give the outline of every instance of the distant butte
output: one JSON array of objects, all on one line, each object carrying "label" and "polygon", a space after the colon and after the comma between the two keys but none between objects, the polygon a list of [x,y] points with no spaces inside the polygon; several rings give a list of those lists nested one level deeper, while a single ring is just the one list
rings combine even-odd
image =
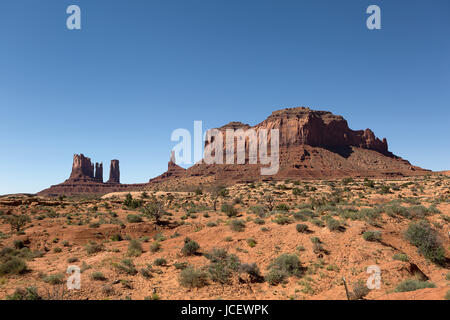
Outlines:
[{"label": "distant butte", "polygon": [[257,132],[261,129],[279,129],[280,137],[280,168],[277,174],[272,176],[260,176],[260,164],[248,164],[248,144],[247,147],[247,161],[246,165],[232,164],[215,164],[209,165],[199,162],[186,170],[175,163],[175,156],[172,152],[166,172],[144,184],[120,184],[119,160],[111,160],[109,180],[103,184],[103,167],[101,163],[94,166],[89,158],[82,155],[74,155],[72,170],[69,180],[42,191],[38,195],[50,196],[84,194],[103,194],[111,192],[139,190],[156,187],[165,187],[170,188],[203,184],[229,184],[262,180],[297,179],[328,179],[348,177],[360,178],[367,177],[377,177],[381,178],[423,175],[431,172],[416,166],[390,152],[386,138],[380,139],[369,129],[352,131],[344,118],[326,111],[318,111],[303,107],[276,110],[265,120],[254,126],[238,122],[232,122],[219,128],[225,135],[226,129],[253,129]]}]

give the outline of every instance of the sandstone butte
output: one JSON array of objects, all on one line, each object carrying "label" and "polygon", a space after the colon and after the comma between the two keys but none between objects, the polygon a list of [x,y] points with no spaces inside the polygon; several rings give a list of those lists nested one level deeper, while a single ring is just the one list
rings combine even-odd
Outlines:
[{"label": "sandstone butte", "polygon": [[71,176],[64,182],[37,193],[42,196],[76,195],[91,194],[97,195],[123,191],[136,191],[155,188],[162,189],[186,189],[199,185],[229,184],[265,180],[298,179],[328,179],[348,177],[359,178],[369,177],[382,178],[423,175],[431,172],[413,165],[389,151],[386,137],[381,140],[369,129],[352,131],[344,118],[326,111],[317,111],[304,107],[276,110],[265,120],[254,126],[237,122],[232,122],[218,129],[225,134],[226,129],[253,129],[257,132],[261,129],[280,129],[280,167],[278,173],[272,176],[261,176],[259,164],[248,164],[248,149],[246,153],[246,164],[207,164],[200,162],[187,169],[178,166],[172,153],[166,172],[146,183],[138,184],[120,184],[119,160],[111,160],[109,181],[103,183],[103,165],[98,163],[94,166],[90,159],[82,155],[74,155]]}]

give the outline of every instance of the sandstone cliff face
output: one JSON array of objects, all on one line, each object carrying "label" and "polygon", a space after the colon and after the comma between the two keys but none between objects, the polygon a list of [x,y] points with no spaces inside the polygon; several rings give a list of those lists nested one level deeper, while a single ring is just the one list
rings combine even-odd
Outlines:
[{"label": "sandstone cliff face", "polygon": [[78,155],[76,153],[73,157],[73,161],[72,170],[71,174],[69,178],[71,180],[88,179],[93,179],[94,177],[94,166],[91,162],[90,158],[86,157],[82,154]]},{"label": "sandstone cliff face", "polygon": [[120,177],[119,160],[111,160],[110,169],[110,174],[109,179],[107,182],[107,183],[114,184],[120,184]]},{"label": "sandstone cliff face", "polygon": [[390,155],[386,139],[381,140],[375,137],[374,133],[370,129],[354,131],[349,128],[347,122],[342,116],[338,116],[326,111],[316,111],[303,107],[285,109],[273,112],[266,120],[255,126],[255,130],[263,129],[279,129],[280,133],[280,146],[307,145],[315,147],[334,148],[338,148],[352,146],[376,151],[386,155]]}]

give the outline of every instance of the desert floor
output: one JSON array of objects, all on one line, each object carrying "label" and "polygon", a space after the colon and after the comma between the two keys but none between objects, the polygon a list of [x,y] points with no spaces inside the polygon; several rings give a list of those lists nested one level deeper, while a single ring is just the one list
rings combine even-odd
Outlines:
[{"label": "desert floor", "polygon": [[[132,193],[127,199],[127,193],[113,194],[94,199],[70,198],[46,199],[28,195],[5,196],[0,198],[0,299],[297,299],[348,299],[342,278],[346,280],[351,299],[450,299],[450,197],[450,176],[433,175],[424,177],[372,180],[297,181],[293,180],[234,185],[220,190],[198,189],[194,192],[164,192],[152,190]],[[79,267],[81,283],[80,290],[66,290],[67,268],[72,265]],[[377,265],[381,272],[380,289],[368,290],[365,284],[370,275],[366,268]]]}]

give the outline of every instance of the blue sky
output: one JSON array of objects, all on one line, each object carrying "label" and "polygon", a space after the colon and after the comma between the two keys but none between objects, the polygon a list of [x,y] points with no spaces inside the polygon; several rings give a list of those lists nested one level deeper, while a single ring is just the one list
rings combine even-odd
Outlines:
[{"label": "blue sky", "polygon": [[[83,153],[98,162],[103,161],[107,179],[110,159],[120,159],[122,183],[144,182],[166,170],[170,150],[176,144],[170,141],[171,132],[178,127],[193,130],[193,120],[202,120],[205,128],[217,127],[234,120],[255,124],[265,119],[275,109],[297,106],[307,106],[343,115],[353,130],[371,128],[379,138],[387,137],[391,151],[416,165],[435,170],[450,169],[449,127],[450,111],[450,6],[449,0],[417,1],[347,0],[343,1],[235,0],[162,0],[158,1],[144,0],[3,0],[0,8],[0,194],[38,191],[69,178],[73,153]],[[72,32],[66,28],[66,8],[72,4],[80,5],[82,12],[82,30]],[[366,9],[371,3],[381,6],[382,30],[371,31],[366,28]]]}]

